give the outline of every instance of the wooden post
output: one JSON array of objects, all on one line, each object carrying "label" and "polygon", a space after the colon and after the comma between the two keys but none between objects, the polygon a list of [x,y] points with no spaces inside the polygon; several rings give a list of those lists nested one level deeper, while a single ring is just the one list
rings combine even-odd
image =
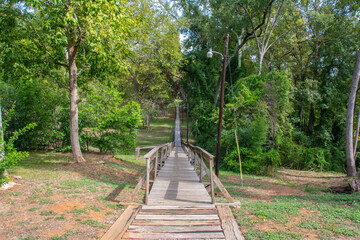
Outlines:
[{"label": "wooden post", "polygon": [[222,121],[223,110],[224,100],[225,76],[226,77],[227,58],[228,50],[229,34],[226,35],[225,45],[222,74],[221,85],[221,93],[220,104],[219,115],[218,128],[217,145],[216,156],[215,161],[216,159],[215,166],[215,173],[217,177],[219,174],[219,169],[221,141]]},{"label": "wooden post", "polygon": [[215,204],[214,192],[214,188],[213,175],[214,174],[213,171],[213,158],[210,158],[209,164],[210,172],[210,178],[211,194],[211,198],[212,204]]},{"label": "wooden post", "polygon": [[203,159],[203,155],[201,152],[201,156],[200,167],[200,182],[202,182],[202,165]]},{"label": "wooden post", "polygon": [[136,161],[139,157],[140,153],[140,149],[138,148],[136,148],[135,151],[135,159]]},{"label": "wooden post", "polygon": [[147,206],[148,202],[149,189],[150,175],[150,158],[147,158],[146,161],[146,184],[145,199],[145,203]]},{"label": "wooden post", "polygon": [[158,162],[158,152],[157,150],[155,158],[154,173],[154,181],[155,181],[157,176]]},{"label": "wooden post", "polygon": [[189,104],[187,104],[187,145],[189,143],[188,138],[189,140]]}]

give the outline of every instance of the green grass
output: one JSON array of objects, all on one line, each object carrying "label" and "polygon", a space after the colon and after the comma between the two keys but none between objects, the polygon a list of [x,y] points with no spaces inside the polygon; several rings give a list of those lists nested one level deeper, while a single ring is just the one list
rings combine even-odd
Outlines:
[{"label": "green grass", "polygon": [[39,202],[41,205],[48,204],[52,204],[55,202],[53,200],[47,199],[40,199]]},{"label": "green grass", "polygon": [[41,211],[40,214],[42,216],[49,216],[56,215],[56,213],[54,211],[50,210],[43,210],[45,211]]},{"label": "green grass", "polygon": [[115,210],[119,210],[123,209],[123,206],[118,204],[106,204],[104,205]]},{"label": "green grass", "polygon": [[302,222],[298,223],[298,225],[299,227],[311,230],[318,230],[322,228],[321,224],[317,223],[319,222],[311,221],[304,221],[306,222]]},{"label": "green grass", "polygon": [[87,225],[94,227],[103,228],[107,227],[107,226],[97,221],[93,220],[87,220],[83,221],[80,221],[80,224]]},{"label": "green grass", "polygon": [[38,209],[40,208],[33,207],[33,208],[28,209],[28,211],[33,212],[37,210]]},{"label": "green grass", "polygon": [[[360,239],[360,193],[344,194],[335,194],[327,192],[323,186],[318,186],[314,184],[311,186],[298,185],[274,178],[259,176],[244,175],[245,182],[242,188],[238,175],[240,174],[221,170],[220,175],[223,179],[223,184],[236,201],[241,203],[240,208],[234,210],[233,212],[238,224],[241,228],[246,239],[304,239],[313,237],[313,233],[320,239]],[[277,186],[277,190],[283,186],[290,188],[295,188],[303,191],[303,195],[283,195],[275,196],[261,200],[256,198],[257,195],[262,196],[262,191],[269,191],[265,188],[271,186]],[[266,231],[264,225],[272,229],[271,231]]]}]

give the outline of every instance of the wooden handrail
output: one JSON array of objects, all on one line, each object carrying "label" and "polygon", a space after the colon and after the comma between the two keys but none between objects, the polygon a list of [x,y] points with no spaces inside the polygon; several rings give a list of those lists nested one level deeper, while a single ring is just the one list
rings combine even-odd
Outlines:
[{"label": "wooden handrail", "polygon": [[137,146],[135,149],[135,158],[136,160],[139,159],[140,153],[141,150],[144,149],[150,149],[150,148],[152,149],[157,147],[161,145],[145,145],[143,146]]},{"label": "wooden handrail", "polygon": [[152,171],[153,173],[153,180],[154,182],[157,176],[158,170],[160,170],[164,164],[164,162],[171,152],[174,147],[174,142],[164,144],[160,145],[146,146],[140,146],[136,148],[136,151],[141,149],[146,149],[150,147],[152,147],[152,148],[148,153],[144,155],[143,159],[147,160],[146,161],[146,170],[144,175],[140,180],[134,190],[131,196],[135,196],[139,190],[140,190],[144,183],[146,187],[145,192],[145,204],[148,204],[148,198],[150,190],[150,179]]},{"label": "wooden handrail", "polygon": [[[199,175],[200,179],[200,181],[202,181],[203,173],[204,173],[209,176],[210,180],[211,194],[212,203],[214,204],[215,203],[214,194],[214,183],[219,188],[222,193],[229,203],[234,203],[234,201],[231,196],[221,182],[221,180],[217,177],[213,171],[214,157],[213,155],[209,153],[205,150],[197,146],[195,146],[189,143],[186,143],[182,142],[183,148],[186,153],[194,164],[195,169],[196,167],[196,163],[198,163],[200,171]],[[203,160],[204,159],[206,159],[209,163],[209,170]],[[198,153],[200,157],[197,155]]]}]

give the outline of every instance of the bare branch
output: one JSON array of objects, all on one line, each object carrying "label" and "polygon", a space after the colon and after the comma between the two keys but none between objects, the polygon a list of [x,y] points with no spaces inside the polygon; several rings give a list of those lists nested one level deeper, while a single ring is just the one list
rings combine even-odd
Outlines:
[{"label": "bare branch", "polygon": [[[87,92],[88,91],[84,90],[79,94],[79,97],[77,101],[76,100],[76,104],[78,104],[82,102],[85,102],[87,98]],[[84,93],[85,95],[85,97],[83,98],[81,98]]]},{"label": "bare branch", "polygon": [[54,64],[62,66],[68,68],[68,65],[67,64],[55,61]]}]

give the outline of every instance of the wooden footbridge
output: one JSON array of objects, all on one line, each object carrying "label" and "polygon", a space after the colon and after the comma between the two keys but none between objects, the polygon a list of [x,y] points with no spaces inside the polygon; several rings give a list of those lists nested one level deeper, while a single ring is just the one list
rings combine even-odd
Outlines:
[{"label": "wooden footbridge", "polygon": [[[179,114],[179,110],[177,107],[175,126],[174,142],[158,146],[153,146],[152,150],[144,156],[147,168],[146,173],[135,188],[133,194],[136,194],[145,184],[145,205],[130,204],[119,218],[103,236],[101,240],[126,239],[244,239],[240,232],[229,206],[237,206],[220,181],[213,172],[213,155],[198,147],[181,142],[181,134]],[[214,185],[218,187],[228,202],[216,204],[214,197]],[[136,152],[138,157],[140,152],[138,148]]]}]

